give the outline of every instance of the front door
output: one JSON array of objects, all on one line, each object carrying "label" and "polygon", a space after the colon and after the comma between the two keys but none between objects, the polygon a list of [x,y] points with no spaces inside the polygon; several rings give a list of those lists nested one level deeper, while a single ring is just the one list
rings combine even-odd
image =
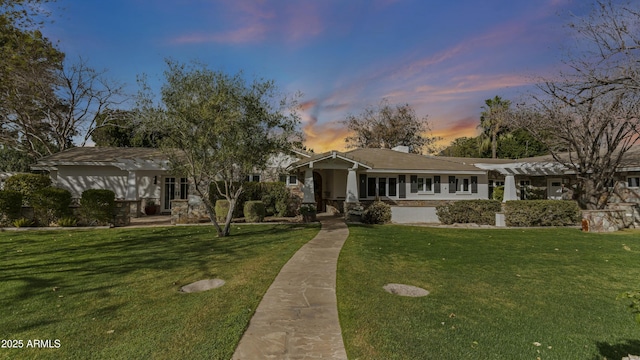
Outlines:
[{"label": "front door", "polygon": [[562,200],[562,196],[563,190],[562,183],[561,179],[549,179],[548,182],[547,192],[548,194],[548,199],[555,200]]},{"label": "front door", "polygon": [[323,191],[322,183],[322,179],[321,175],[317,172],[313,172],[314,195],[316,204],[317,212],[320,213],[325,212],[325,210],[322,191]]},{"label": "front door", "polygon": [[178,199],[187,199],[188,193],[188,183],[187,178],[180,178],[180,182],[178,183],[176,178],[172,177],[164,177],[163,198],[163,203],[162,207],[165,212],[171,210],[171,200]]}]

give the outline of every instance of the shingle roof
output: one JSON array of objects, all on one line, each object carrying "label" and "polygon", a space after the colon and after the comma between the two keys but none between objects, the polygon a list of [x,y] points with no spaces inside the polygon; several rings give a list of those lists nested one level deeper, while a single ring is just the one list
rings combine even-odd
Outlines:
[{"label": "shingle roof", "polygon": [[38,160],[38,164],[53,164],[83,162],[101,162],[110,163],[122,160],[152,160],[161,161],[168,158],[160,149],[146,148],[130,148],[108,147],[76,147],[44,157]]},{"label": "shingle roof", "polygon": [[406,153],[388,149],[363,148],[342,152],[333,151],[314,155],[312,157],[298,161],[290,166],[294,168],[303,166],[311,162],[318,161],[335,155],[364,165],[373,171],[378,170],[418,170],[427,171],[431,170],[454,171],[463,171],[476,172],[481,170],[473,166],[450,160],[415,154]]}]

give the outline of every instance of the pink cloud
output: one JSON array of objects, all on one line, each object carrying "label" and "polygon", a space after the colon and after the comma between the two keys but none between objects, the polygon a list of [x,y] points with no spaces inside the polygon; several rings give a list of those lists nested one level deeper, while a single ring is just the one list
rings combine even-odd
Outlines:
[{"label": "pink cloud", "polygon": [[316,3],[310,2],[294,2],[281,6],[261,1],[235,1],[226,2],[221,14],[215,14],[221,19],[226,19],[222,23],[226,23],[231,29],[205,33],[201,32],[179,36],[169,41],[174,44],[211,43],[237,44],[258,42],[268,37],[272,37],[290,42],[298,42],[321,34],[324,30],[324,23],[321,17],[322,12]]},{"label": "pink cloud", "polygon": [[260,24],[254,24],[249,27],[217,33],[209,34],[194,34],[186,35],[173,39],[172,43],[177,44],[186,44],[209,43],[213,42],[216,43],[222,43],[233,44],[255,42],[262,40],[264,38],[266,29]]}]

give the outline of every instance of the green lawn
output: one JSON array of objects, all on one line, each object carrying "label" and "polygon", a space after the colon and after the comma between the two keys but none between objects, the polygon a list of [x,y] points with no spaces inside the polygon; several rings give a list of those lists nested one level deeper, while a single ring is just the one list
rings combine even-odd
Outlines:
[{"label": "green lawn", "polygon": [[[635,323],[623,300],[616,300],[616,296],[623,291],[640,288],[640,231],[611,234],[591,234],[572,229],[446,229],[418,227],[353,225],[339,259],[337,293],[343,335],[350,359],[610,359],[620,359],[628,354],[640,354],[640,326]],[[386,283],[402,283],[422,287],[430,291],[430,295],[420,298],[402,297],[386,293],[382,288]]]},{"label": "green lawn", "polygon": [[[23,340],[23,349],[0,348],[0,359],[21,359],[40,358],[63,359],[229,359],[257,305],[282,266],[298,249],[318,232],[319,226],[285,225],[233,226],[232,237],[218,239],[210,226],[127,229],[15,232],[0,232],[0,339]],[[178,293],[180,286],[206,278],[222,278],[227,282],[223,287],[205,292],[188,294]],[[26,348],[29,340],[59,340],[59,348],[49,349]]]}]

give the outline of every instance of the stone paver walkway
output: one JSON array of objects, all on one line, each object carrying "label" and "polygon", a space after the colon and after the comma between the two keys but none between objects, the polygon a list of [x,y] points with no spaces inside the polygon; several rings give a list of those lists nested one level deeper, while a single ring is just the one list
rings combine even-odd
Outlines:
[{"label": "stone paver walkway", "polygon": [[348,235],[348,229],[342,218],[321,218],[322,227],[318,235],[306,244],[287,262],[265,294],[254,315],[234,354],[233,359],[241,360],[267,359],[347,359],[338,317],[336,294],[336,270],[338,255]]}]

